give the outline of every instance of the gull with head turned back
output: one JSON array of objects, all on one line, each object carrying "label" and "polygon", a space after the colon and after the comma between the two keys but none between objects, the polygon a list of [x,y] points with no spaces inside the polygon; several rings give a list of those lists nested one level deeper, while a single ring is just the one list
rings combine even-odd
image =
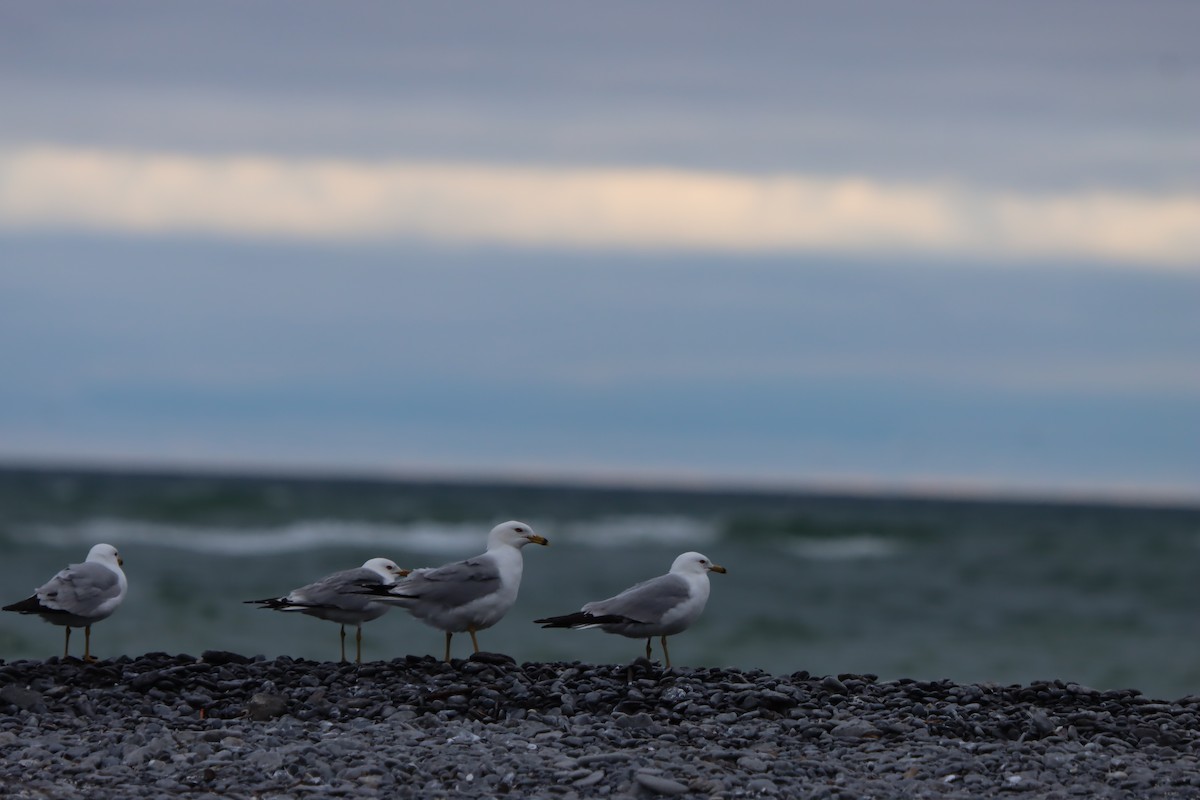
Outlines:
[{"label": "gull with head turned back", "polygon": [[122,568],[123,561],[116,548],[109,544],[98,544],[92,547],[84,563],[69,565],[36,590],[33,595],[19,602],[3,607],[3,610],[26,614],[37,614],[50,623],[65,626],[64,658],[68,657],[71,628],[83,627],[85,631],[84,661],[95,661],[90,652],[90,631],[93,624],[110,616],[122,602],[127,592],[127,580]]},{"label": "gull with head turned back", "polygon": [[667,669],[671,667],[667,637],[684,631],[698,618],[704,609],[710,592],[709,572],[726,573],[726,568],[712,563],[705,555],[695,552],[686,552],[677,557],[668,573],[637,584],[613,597],[585,604],[580,612],[535,620],[545,628],[561,628],[582,629],[597,627],[606,632],[633,638],[646,638],[646,658],[650,659],[652,638],[659,635]]},{"label": "gull with head turned back", "polygon": [[408,574],[409,570],[401,568],[394,562],[385,558],[371,558],[358,568],[336,572],[308,585],[296,589],[281,597],[244,601],[271,610],[300,613],[340,624],[341,661],[345,663],[345,624],[356,625],[356,663],[361,663],[362,624],[380,617],[390,609],[389,605],[377,602],[362,592],[374,587],[386,588],[394,584],[395,580]]},{"label": "gull with head turned back", "polygon": [[417,569],[392,587],[369,590],[373,600],[403,607],[426,624],[445,632],[445,661],[449,662],[451,641],[454,633],[470,633],[475,653],[480,652],[476,632],[492,627],[508,612],[516,601],[523,571],[521,548],[529,544],[547,545],[548,541],[523,522],[509,521],[496,526],[489,532],[486,552],[476,557],[434,568]]}]

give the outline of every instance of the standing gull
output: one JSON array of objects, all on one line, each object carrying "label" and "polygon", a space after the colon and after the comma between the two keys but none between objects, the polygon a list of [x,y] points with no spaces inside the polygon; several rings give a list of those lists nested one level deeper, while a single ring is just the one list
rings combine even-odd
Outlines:
[{"label": "standing gull", "polygon": [[521,548],[530,543],[547,545],[548,541],[536,533],[525,523],[510,521],[496,526],[489,533],[487,551],[476,557],[434,568],[417,569],[390,588],[374,588],[369,591],[375,600],[405,607],[414,617],[445,632],[445,661],[449,663],[451,641],[454,633],[469,632],[476,654],[479,650],[476,633],[492,626],[504,616],[516,601],[523,570]]},{"label": "standing gull", "polygon": [[294,590],[282,597],[245,601],[266,609],[300,613],[340,624],[341,661],[345,663],[345,624],[356,625],[356,663],[361,663],[362,624],[380,617],[390,609],[388,605],[375,601],[362,590],[376,587],[389,588],[397,579],[410,573],[387,558],[371,558],[359,568],[340,571],[329,575],[315,582]]},{"label": "standing gull", "polygon": [[710,592],[708,572],[726,573],[726,568],[712,563],[704,554],[688,552],[677,557],[668,573],[637,584],[613,597],[585,604],[580,612],[535,620],[545,628],[561,628],[582,629],[597,627],[606,632],[634,638],[646,637],[646,658],[651,658],[651,641],[654,636],[660,636],[666,667],[671,667],[666,637],[685,631],[702,613]]},{"label": "standing gull", "polygon": [[5,611],[39,615],[49,623],[65,626],[64,658],[68,657],[71,628],[83,627],[85,631],[85,661],[95,661],[90,652],[90,631],[93,624],[110,616],[122,602],[127,592],[127,579],[121,567],[123,562],[116,548],[108,544],[98,544],[92,547],[84,563],[72,564],[60,571],[44,585],[36,589],[33,595],[19,602],[3,607]]}]

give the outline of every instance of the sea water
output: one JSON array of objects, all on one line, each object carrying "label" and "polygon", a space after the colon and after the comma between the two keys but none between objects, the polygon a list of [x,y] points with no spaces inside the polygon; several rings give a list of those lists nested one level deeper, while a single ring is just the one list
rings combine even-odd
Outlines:
[{"label": "sea water", "polygon": [[[1166,699],[1200,692],[1200,583],[1200,509],[1069,503],[994,502],[704,489],[691,490],[476,482],[161,474],[11,468],[0,471],[0,601],[13,603],[101,540],[120,548],[131,587],[123,607],[93,630],[93,651],[102,657],[158,652],[198,654],[210,649],[326,660],[338,658],[338,626],[321,620],[258,609],[240,601],[280,595],[328,573],[383,555],[406,567],[433,566],[482,553],[487,531],[497,522],[520,518],[551,541],[551,547],[527,546],[519,601],[503,621],[478,636],[482,647],[518,659],[626,663],[644,653],[644,642],[595,631],[543,630],[532,619],[569,612],[664,571],[682,551],[699,550],[729,571],[713,577],[709,607],[692,629],[669,640],[675,665],[756,667],[773,673],[870,673],[881,677],[1017,683],[1052,677],[1102,689],[1133,688]],[[364,626],[364,659],[442,653],[443,634],[396,610]],[[31,617],[0,613],[0,659],[41,658],[62,654],[62,630]],[[470,654],[469,636],[455,637],[455,656]]]}]

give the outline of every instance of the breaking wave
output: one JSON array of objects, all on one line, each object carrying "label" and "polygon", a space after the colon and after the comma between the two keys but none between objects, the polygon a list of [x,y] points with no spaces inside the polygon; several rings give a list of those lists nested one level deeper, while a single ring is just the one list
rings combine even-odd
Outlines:
[{"label": "breaking wave", "polygon": [[[478,523],[447,523],[428,521],[393,523],[330,519],[303,520],[272,527],[214,526],[100,518],[65,525],[43,523],[20,526],[13,530],[14,540],[57,547],[86,546],[103,541],[120,546],[139,545],[169,548],[198,553],[221,555],[266,555],[338,547],[388,547],[430,554],[463,555],[479,552],[487,527]],[[530,524],[550,539],[586,547],[604,548],[637,545],[657,545],[696,548],[717,540],[717,529],[714,525],[684,517],[635,517],[607,518],[558,524]]]}]

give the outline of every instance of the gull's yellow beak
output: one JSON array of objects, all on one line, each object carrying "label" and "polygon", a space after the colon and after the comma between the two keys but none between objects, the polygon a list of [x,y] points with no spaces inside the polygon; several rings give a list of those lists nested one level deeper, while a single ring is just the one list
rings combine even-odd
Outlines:
[{"label": "gull's yellow beak", "polygon": [[548,539],[536,534],[531,534],[526,537],[529,542],[545,546],[549,545]]},{"label": "gull's yellow beak", "polygon": [[118,556],[117,558],[117,562],[119,566],[123,566],[124,561],[122,557]]},{"label": "gull's yellow beak", "polygon": [[397,570],[398,577],[405,577],[411,574],[412,570],[410,569],[401,568]]},{"label": "gull's yellow beak", "polygon": [[724,574],[727,572],[726,568],[717,564],[713,564],[709,567],[709,571]]}]

